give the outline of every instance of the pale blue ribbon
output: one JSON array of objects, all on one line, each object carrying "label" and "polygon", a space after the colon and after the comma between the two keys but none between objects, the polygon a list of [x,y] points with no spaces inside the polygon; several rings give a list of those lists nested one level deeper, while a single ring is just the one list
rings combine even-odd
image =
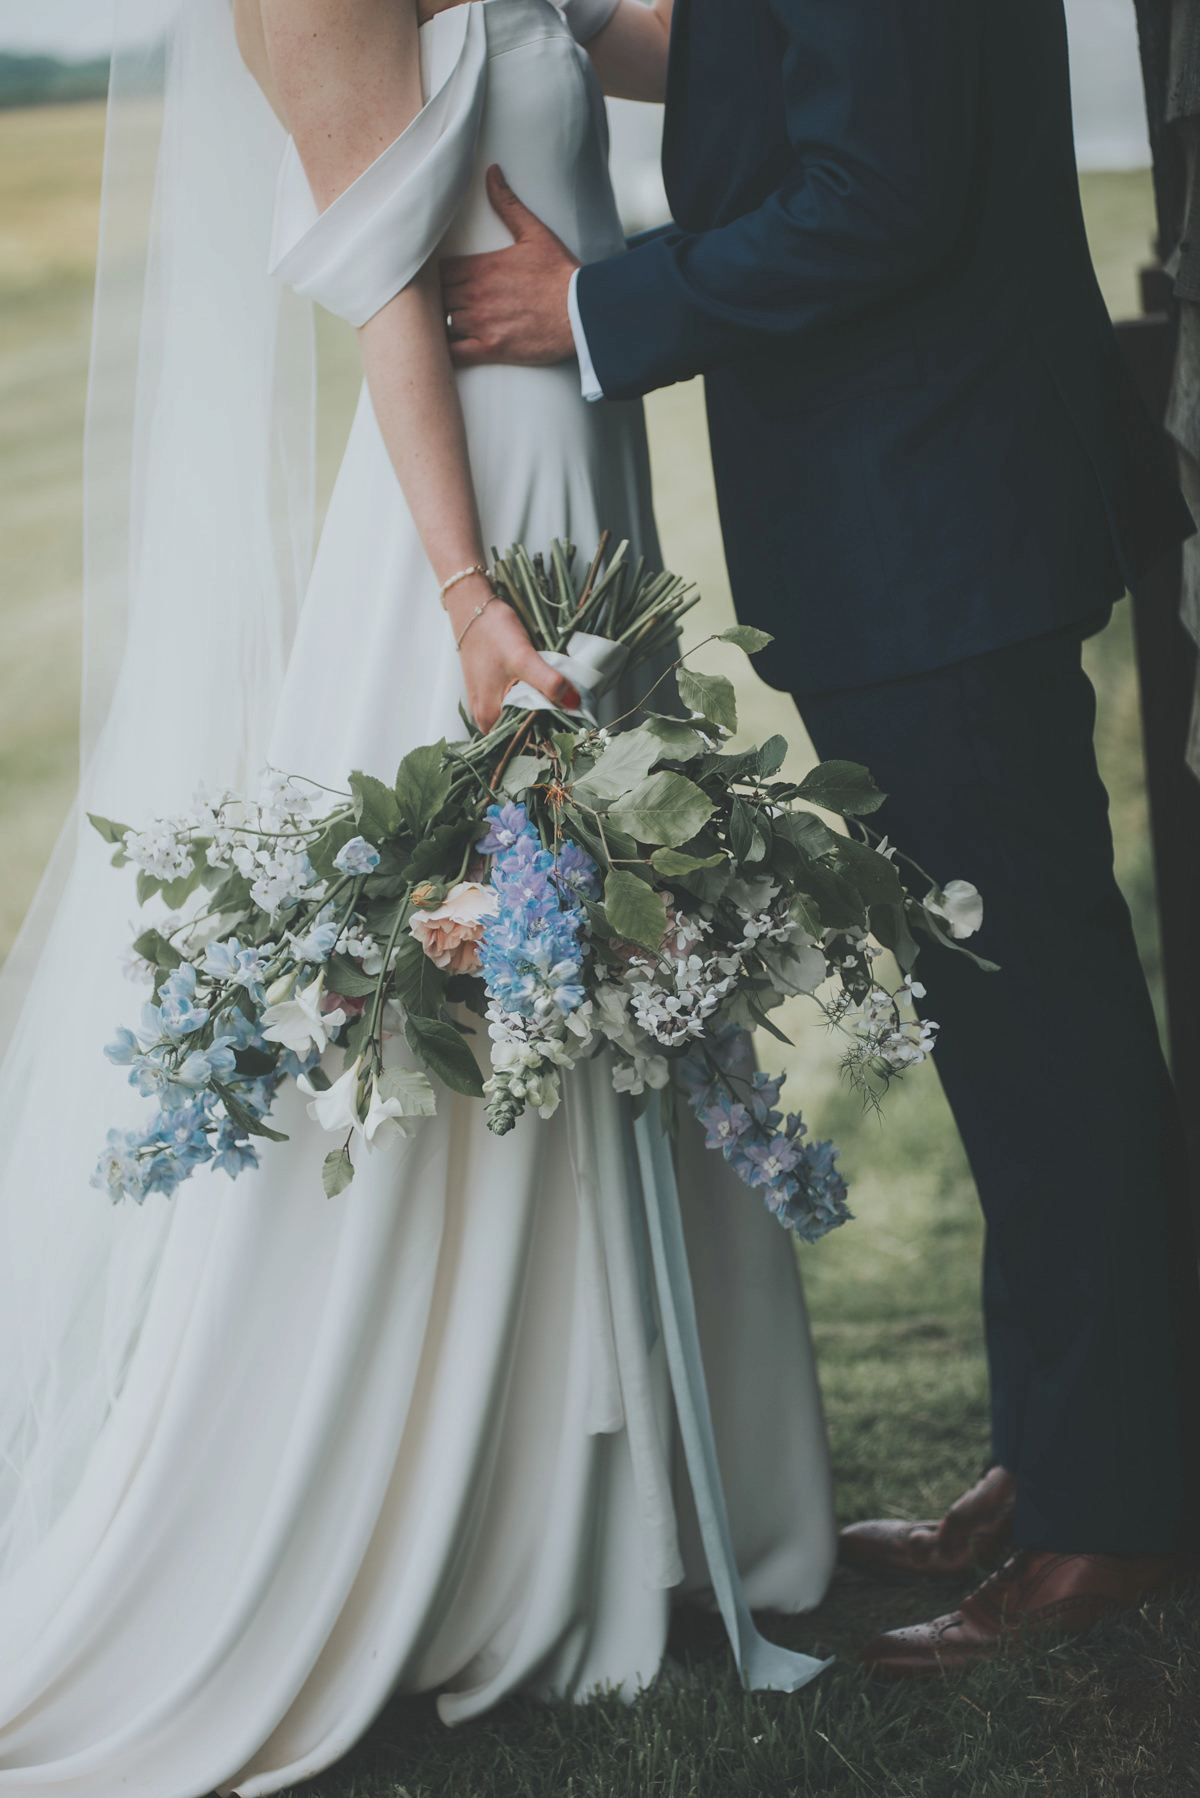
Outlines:
[{"label": "pale blue ribbon", "polygon": [[715,1445],[671,1149],[658,1121],[644,1114],[635,1121],[634,1131],[663,1336],[682,1441],[713,1590],[745,1689],[795,1691],[809,1682],[831,1663],[770,1643],[756,1630],[736,1564]]}]

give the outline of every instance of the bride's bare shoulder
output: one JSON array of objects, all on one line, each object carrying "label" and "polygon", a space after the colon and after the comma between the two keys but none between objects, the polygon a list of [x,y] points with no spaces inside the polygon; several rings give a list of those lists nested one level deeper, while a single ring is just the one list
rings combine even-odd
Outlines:
[{"label": "bride's bare shoulder", "polygon": [[261,0],[233,0],[233,19],[237,45],[242,58],[276,113],[285,124],[283,110],[270,67],[262,11]]},{"label": "bride's bare shoulder", "polygon": [[235,33],[242,58],[293,139],[319,207],[323,210],[404,131],[421,109],[422,101],[417,35],[419,3],[440,7],[441,0],[231,0]]},{"label": "bride's bare shoulder", "polygon": [[[247,66],[279,113],[278,97],[272,77],[263,20],[262,0],[232,0],[235,31],[240,53]],[[437,14],[454,6],[465,4],[467,0],[393,0],[397,4],[415,5],[418,22],[423,24]],[[330,0],[344,10],[346,0]]]},{"label": "bride's bare shoulder", "polygon": [[[231,0],[236,40],[242,59],[283,123],[288,126],[286,111],[268,47],[268,24],[264,15],[273,0]],[[388,29],[380,15],[392,10],[396,13],[406,12],[420,24],[452,6],[465,4],[467,0],[323,0],[309,0],[309,12],[314,12],[320,23],[333,25],[354,24],[369,29]],[[353,16],[357,13],[364,15],[359,20]]]}]

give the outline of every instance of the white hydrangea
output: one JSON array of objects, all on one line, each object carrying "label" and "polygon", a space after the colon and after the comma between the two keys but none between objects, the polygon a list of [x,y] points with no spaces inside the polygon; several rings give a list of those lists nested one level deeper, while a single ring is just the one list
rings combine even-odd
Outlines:
[{"label": "white hydrangea", "polygon": [[663,1045],[671,1046],[704,1036],[707,1021],[717,1010],[733,986],[733,975],[722,973],[716,958],[706,959],[693,953],[670,962],[669,983],[660,967],[657,979],[647,979],[641,966],[635,967],[626,978],[630,986],[630,1004],[636,1023],[644,1033]]},{"label": "white hydrangea", "polygon": [[612,1044],[619,1057],[613,1072],[614,1090],[639,1095],[647,1089],[658,1090],[667,1084],[670,1072],[668,1060],[657,1054],[650,1040],[634,1027],[630,1011],[631,996],[627,988],[607,981],[596,990],[593,1002],[596,1029]]},{"label": "white hydrangea", "polygon": [[[365,976],[375,977],[383,971],[384,955],[384,945],[370,933],[364,930],[360,920],[356,919],[343,933],[339,942],[339,951],[359,963]],[[394,967],[400,951],[398,944],[393,952],[391,960]]]},{"label": "white hydrangea", "polygon": [[185,818],[155,820],[148,828],[140,832],[130,831],[124,836],[123,847],[128,860],[151,876],[164,882],[175,880],[190,872],[192,866],[191,845],[192,821]]},{"label": "white hydrangea", "polygon": [[874,988],[860,1004],[847,1006],[840,1019],[859,1039],[864,1049],[895,1073],[923,1062],[934,1049],[939,1028],[936,1022],[919,1018],[901,1019],[893,996],[880,988]]}]

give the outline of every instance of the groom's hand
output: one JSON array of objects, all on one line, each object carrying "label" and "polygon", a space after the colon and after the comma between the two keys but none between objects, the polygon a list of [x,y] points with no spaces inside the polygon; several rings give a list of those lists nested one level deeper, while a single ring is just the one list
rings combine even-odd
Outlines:
[{"label": "groom's hand", "polygon": [[452,361],[460,368],[496,362],[526,366],[551,364],[570,358],[575,352],[568,311],[568,287],[578,261],[565,246],[514,194],[497,165],[487,170],[487,192],[494,208],[514,237],[512,246],[501,251],[445,259],[440,266]]}]

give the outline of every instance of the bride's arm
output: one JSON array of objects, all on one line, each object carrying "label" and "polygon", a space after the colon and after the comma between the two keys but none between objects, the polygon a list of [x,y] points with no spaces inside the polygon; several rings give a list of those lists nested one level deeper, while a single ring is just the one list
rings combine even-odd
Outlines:
[{"label": "bride's arm", "polygon": [[585,46],[606,96],[657,103],[665,98],[668,52],[674,0],[654,0],[649,6],[642,0],[619,0],[611,17],[595,35],[585,39]]},{"label": "bride's arm", "polygon": [[[410,123],[421,107],[415,0],[259,0],[237,0],[239,39],[245,59],[291,133],[319,208],[330,205]],[[450,361],[436,267],[431,264],[360,329],[359,341],[369,392],[384,442],[438,582],[486,560],[471,477],[465,430]],[[460,649],[469,705],[482,728],[496,722],[507,687],[524,678],[558,703],[573,703],[573,690],[536,653],[513,611],[500,602],[490,605],[472,624]],[[455,638],[491,591],[485,577],[474,575],[455,584],[445,600]]]}]

